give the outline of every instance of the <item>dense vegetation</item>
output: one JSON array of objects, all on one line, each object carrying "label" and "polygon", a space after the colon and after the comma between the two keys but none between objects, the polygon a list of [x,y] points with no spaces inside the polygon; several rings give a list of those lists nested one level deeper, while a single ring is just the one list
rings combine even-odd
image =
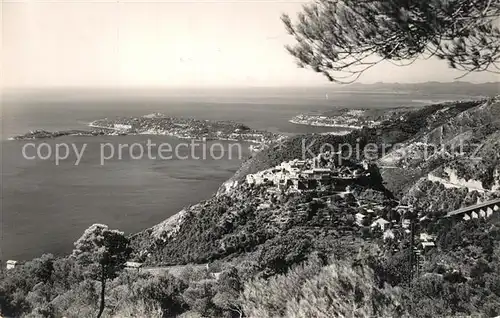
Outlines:
[{"label": "dense vegetation", "polygon": [[[362,150],[369,144],[383,145],[387,148],[378,147],[376,155],[380,157],[391,150],[394,146],[422,137],[468,109],[473,108],[485,103],[485,100],[437,104],[406,112],[404,115],[384,121],[382,125],[375,128],[366,127],[346,135],[319,135],[315,134],[295,136],[277,145],[272,145],[268,148],[258,153],[248,161],[244,163],[232,179],[242,181],[247,174],[271,168],[282,162],[304,157],[311,158],[311,153],[318,154],[324,145],[331,145],[338,150],[344,150],[343,155],[354,160],[362,160],[365,156],[365,151],[355,152],[353,156],[348,156],[348,147],[343,147],[339,145],[349,145],[354,150],[358,148]],[[311,151],[304,152],[304,148]]]},{"label": "dense vegetation", "polygon": [[286,14],[281,18],[289,34],[295,38],[295,44],[286,47],[300,67],[307,67],[325,76],[331,81],[347,83],[356,81],[363,72],[386,60],[397,65],[408,65],[420,58],[436,57],[447,61],[450,67],[461,70],[466,74],[478,71],[498,72],[498,67],[495,63],[500,60],[500,52],[499,48],[500,30],[497,19],[500,15],[500,6],[498,2],[487,0],[463,0],[393,1],[374,0],[370,1],[345,0],[320,0],[304,5],[295,22]]},{"label": "dense vegetation", "polygon": [[[466,223],[446,222],[431,226],[427,230],[437,235],[437,249],[424,253],[421,271],[410,281],[408,255],[403,247],[409,243],[403,239],[397,252],[391,252],[395,244],[374,239],[373,243],[366,241],[356,250],[343,250],[337,247],[334,253],[327,255],[317,252],[299,255],[292,250],[298,246],[278,244],[271,249],[276,250],[265,264],[250,260],[217,264],[221,272],[217,280],[204,269],[195,269],[188,266],[177,276],[123,270],[107,285],[105,317],[242,317],[315,317],[328,316],[332,312],[361,317],[428,317],[470,315],[493,317],[500,314],[500,224],[498,220],[478,220]],[[85,269],[73,258],[56,258],[51,255],[45,255],[18,268],[2,273],[0,284],[1,305],[3,315],[31,317],[94,317],[99,308],[99,282],[85,275]],[[288,261],[290,265],[286,271],[277,265]]]},{"label": "dense vegetation", "polygon": [[[17,317],[242,317],[430,317],[465,316],[494,317],[500,315],[500,217],[496,214],[488,220],[477,219],[467,222],[440,218],[444,212],[499,194],[499,160],[500,102],[488,100],[439,104],[390,117],[377,127],[361,129],[345,136],[319,135],[296,136],[262,151],[245,163],[231,181],[239,181],[231,191],[223,191],[206,201],[187,209],[174,227],[150,229],[129,238],[102,225],[93,225],[76,243],[72,255],[65,257],[46,255],[0,273],[0,309],[2,315]],[[295,23],[285,14],[282,21],[298,43],[288,49],[301,66],[307,66],[336,82],[355,81],[364,71],[385,60],[397,63],[413,61],[422,56],[436,56],[447,61],[451,67],[467,72],[491,70],[500,57],[498,20],[500,9],[498,1],[485,0],[373,1],[343,0],[319,0],[304,7]],[[329,185],[299,194],[268,191],[267,186],[250,186],[242,182],[247,174],[270,168],[285,161],[315,157],[325,144],[363,149],[369,144],[385,145],[374,150],[378,164],[394,166],[395,170],[379,169],[372,164],[369,179],[352,185],[350,193],[338,194]],[[413,237],[403,227],[395,226],[403,218],[394,208],[394,195],[416,208],[417,231],[435,236],[435,248],[422,249],[416,267],[414,262]],[[124,269],[124,262],[129,256],[152,265],[208,263],[217,273],[187,265],[176,277],[164,266],[157,271]],[[460,179],[479,181],[484,188],[481,193],[458,185],[445,186],[450,168]],[[389,233],[369,226],[373,218],[386,218],[393,227]],[[355,224],[357,212],[368,209],[373,211],[361,224]],[[370,158],[364,151],[348,156],[352,162]],[[428,180],[429,172],[445,181]],[[482,159],[473,162],[471,155],[479,152]],[[456,140],[463,151],[456,155]],[[452,146],[443,152],[442,145]]]},{"label": "dense vegetation", "polygon": [[296,253],[288,256],[292,264],[303,259],[302,254],[307,255],[310,251],[319,250],[323,252],[330,252],[336,247],[328,242],[351,236],[360,230],[353,226],[356,214],[359,209],[358,203],[366,198],[375,199],[389,208],[393,203],[391,195],[385,190],[374,172],[373,189],[363,185],[353,186],[353,194],[343,197],[330,188],[324,188],[304,194],[300,193],[276,193],[268,192],[269,186],[249,186],[244,183],[230,193],[217,196],[187,210],[187,217],[173,237],[160,236],[153,237],[150,230],[136,236],[133,240],[138,259],[155,264],[169,264],[204,263],[228,257],[233,258],[241,255],[254,255],[262,263],[272,262],[273,253]]},{"label": "dense vegetation", "polygon": [[410,301],[410,307],[415,309],[416,317],[431,317],[451,315],[465,315],[480,314],[487,317],[500,316],[500,221],[496,220],[476,220],[465,223],[452,223],[442,222],[435,230],[437,234],[437,249],[425,256],[422,275],[415,280],[412,285],[413,297]]},{"label": "dense vegetation", "polygon": [[[402,159],[394,162],[404,168],[406,173],[412,172],[422,179],[414,178],[407,186],[402,197],[402,202],[412,204],[422,212],[429,213],[439,213],[446,212],[481,201],[486,201],[499,196],[498,192],[500,165],[500,141],[499,137],[500,125],[500,105],[498,101],[492,100],[474,108],[468,109],[449,119],[445,123],[431,129],[426,129],[404,145],[406,153],[411,153],[410,160]],[[415,147],[416,142],[425,145],[425,149]],[[423,156],[427,149],[429,156]],[[431,119],[438,117],[432,114]],[[441,181],[434,181],[437,177]]]},{"label": "dense vegetation", "polygon": [[[395,176],[372,165],[370,178],[351,186],[352,193],[341,195],[328,186],[301,193],[269,192],[269,185],[251,186],[241,182],[228,193],[221,193],[188,209],[175,232],[155,233],[150,229],[125,240],[119,239],[119,233],[97,225],[87,231],[77,243],[74,254],[67,257],[42,256],[14,269],[2,272],[0,282],[0,304],[3,315],[18,317],[94,317],[102,310],[102,316],[121,317],[305,317],[328,316],[330,312],[351,314],[356,317],[427,317],[473,315],[492,317],[500,313],[500,218],[459,222],[440,218],[445,212],[499,195],[494,186],[499,184],[498,167],[498,103],[471,102],[457,105],[443,104],[407,114],[376,129],[364,129],[347,136],[305,136],[319,145],[323,142],[400,142],[411,148],[423,140],[433,144],[463,136],[465,153],[470,154],[477,143],[483,145],[477,153],[483,158],[473,162],[460,157],[437,157],[397,161],[406,183],[391,181]],[[407,183],[401,203],[411,203],[425,220],[418,230],[435,236],[436,248],[422,251],[418,273],[410,268],[410,236],[403,229],[394,228],[390,237],[368,227],[377,216],[399,223],[401,216],[392,209],[397,202],[383,184],[388,181],[396,188]],[[254,158],[240,172],[238,181],[248,172],[268,167],[301,155],[302,141],[297,137],[288,141],[282,149],[266,150]],[[130,257],[154,266],[195,263],[208,263],[217,276],[203,269],[186,266],[176,277],[165,270],[158,272],[124,270],[122,266],[131,246],[133,251]],[[488,191],[480,192],[460,187],[445,187],[442,183],[427,180],[427,172],[446,179],[445,169],[453,169],[460,178],[479,180]],[[360,226],[356,224],[355,214],[368,207],[375,211]],[[313,145],[313,154],[320,150]]]}]

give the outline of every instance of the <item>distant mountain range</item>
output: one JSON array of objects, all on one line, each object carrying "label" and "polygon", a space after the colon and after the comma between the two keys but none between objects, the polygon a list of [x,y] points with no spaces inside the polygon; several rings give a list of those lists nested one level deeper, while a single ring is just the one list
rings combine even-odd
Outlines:
[{"label": "distant mountain range", "polygon": [[362,90],[367,89],[374,90],[397,91],[418,91],[428,93],[475,95],[493,96],[500,94],[500,82],[496,82],[478,83],[478,84],[462,81],[450,82],[446,82],[428,81],[430,82],[416,83],[385,83],[381,82],[370,84],[355,83],[347,86],[342,86],[342,89],[348,88],[354,90]]}]

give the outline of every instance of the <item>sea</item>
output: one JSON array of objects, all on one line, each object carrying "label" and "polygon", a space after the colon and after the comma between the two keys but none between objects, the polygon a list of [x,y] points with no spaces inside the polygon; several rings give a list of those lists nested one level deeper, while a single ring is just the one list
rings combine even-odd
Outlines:
[{"label": "sea", "polygon": [[[249,144],[243,143],[240,149],[230,147],[231,141],[212,141],[190,153],[185,148],[183,155],[166,159],[152,156],[139,156],[124,150],[120,159],[116,153],[107,161],[101,163],[103,147],[137,144],[168,144],[172,147],[188,141],[166,136],[131,135],[123,136],[67,136],[49,140],[17,141],[8,138],[37,129],[55,131],[71,129],[86,129],[89,122],[97,119],[127,116],[140,116],[157,112],[170,116],[212,120],[230,120],[243,123],[253,128],[291,135],[306,133],[341,132],[336,128],[311,127],[289,123],[290,118],[302,113],[318,113],[336,108],[407,107],[421,106],[434,102],[470,98],[456,94],[428,94],[421,92],[399,92],[353,91],[320,87],[316,88],[181,89],[62,89],[5,91],[2,96],[1,121],[1,166],[1,247],[0,260],[28,260],[46,253],[65,255],[72,252],[73,244],[91,224],[101,223],[129,234],[146,229],[170,217],[185,207],[209,198],[239,167],[250,155]],[[57,144],[66,144],[78,150],[87,145],[76,166],[77,155],[71,154],[67,159],[56,161],[53,155],[46,159],[29,159],[43,142],[43,157],[47,157],[47,148],[54,150]],[[221,159],[200,154],[215,143],[225,154]],[[23,156],[23,149],[31,151]],[[35,142],[27,149],[25,144]],[[151,147],[154,154],[158,147]]]}]

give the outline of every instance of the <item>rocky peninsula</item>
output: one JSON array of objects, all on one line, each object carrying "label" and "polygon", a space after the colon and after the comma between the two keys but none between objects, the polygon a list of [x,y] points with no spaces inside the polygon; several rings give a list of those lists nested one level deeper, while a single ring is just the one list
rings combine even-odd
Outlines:
[{"label": "rocky peninsula", "polygon": [[109,135],[109,133],[101,129],[81,130],[70,130],[56,131],[52,132],[40,129],[32,131],[25,134],[16,136],[9,138],[11,140],[29,140],[40,139],[55,138],[65,136],[96,136]]},{"label": "rocky peninsula", "polygon": [[96,120],[89,124],[89,130],[70,130],[50,132],[43,130],[37,130],[11,138],[15,140],[23,140],[53,138],[71,135],[91,136],[106,135],[135,135],[139,134],[150,135],[163,135],[186,139],[226,140],[239,141],[244,141],[261,144],[267,144],[272,142],[283,136],[277,134],[253,129],[243,124],[231,121],[214,121],[189,118],[181,118],[169,117],[163,114],[155,113],[138,117],[119,117],[112,119],[105,118]]}]

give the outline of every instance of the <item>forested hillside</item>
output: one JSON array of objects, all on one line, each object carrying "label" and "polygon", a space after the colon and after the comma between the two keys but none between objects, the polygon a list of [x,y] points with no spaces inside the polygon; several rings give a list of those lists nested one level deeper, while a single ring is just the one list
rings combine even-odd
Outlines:
[{"label": "forested hillside", "polygon": [[[476,219],[466,222],[442,217],[446,212],[500,196],[499,161],[499,103],[495,98],[487,101],[448,103],[435,105],[407,113],[375,128],[365,128],[346,136],[309,135],[290,138],[283,145],[265,150],[248,160],[231,181],[231,187],[224,187],[210,199],[186,208],[163,223],[129,237],[131,250],[129,259],[163,270],[163,274],[117,268],[107,279],[99,280],[79,255],[82,247],[76,248],[71,256],[61,258],[47,255],[1,274],[0,289],[2,312],[11,316],[40,317],[89,317],[99,310],[100,281],[106,282],[104,316],[135,317],[317,317],[328,312],[351,314],[351,308],[358,308],[359,317],[434,317],[478,314],[482,317],[500,316],[500,218],[497,213],[488,219]],[[271,181],[249,184],[246,176],[302,156],[302,138],[310,145],[307,159],[313,162],[323,143],[362,145],[387,143],[394,146],[377,149],[380,160],[368,161],[366,156],[341,160],[334,172],[347,171],[353,174],[363,171],[362,178],[332,179],[300,191],[278,186]],[[404,220],[419,220],[414,230],[430,239],[429,248],[422,247],[419,235],[413,237]],[[168,265],[207,264],[209,269],[178,266],[176,277],[168,273]],[[397,205],[411,205],[413,213],[402,213]],[[93,238],[99,243],[105,236],[98,236]],[[418,249],[418,262],[412,248]]]},{"label": "forested hillside", "polygon": [[435,213],[440,212],[446,212],[479,202],[488,200],[499,196],[500,146],[499,136],[500,126],[500,101],[492,100],[465,111],[450,119],[446,122],[407,142],[400,153],[404,153],[406,158],[397,159],[396,155],[390,154],[380,160],[382,164],[390,164],[403,168],[407,171],[416,171],[421,178],[412,182],[402,199],[403,202],[415,205],[423,212]]},{"label": "forested hillside", "polygon": [[290,193],[272,192],[272,185],[252,186],[243,183],[227,193],[221,194],[183,211],[183,220],[174,233],[168,227],[161,233],[162,224],[134,237],[138,259],[153,264],[168,264],[203,263],[221,259],[239,257],[258,259],[264,267],[276,257],[290,258],[287,262],[278,265],[285,268],[301,260],[311,252],[320,250],[326,253],[332,252],[338,246],[329,244],[336,241],[341,245],[346,236],[350,240],[357,236],[362,236],[361,229],[353,226],[355,220],[354,216],[359,210],[360,203],[366,200],[374,200],[388,209],[394,204],[391,196],[385,191],[375,172],[369,184],[353,184],[351,193],[343,195],[328,187],[305,193]]}]

